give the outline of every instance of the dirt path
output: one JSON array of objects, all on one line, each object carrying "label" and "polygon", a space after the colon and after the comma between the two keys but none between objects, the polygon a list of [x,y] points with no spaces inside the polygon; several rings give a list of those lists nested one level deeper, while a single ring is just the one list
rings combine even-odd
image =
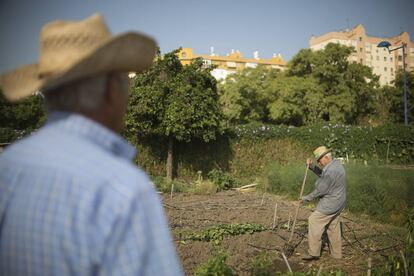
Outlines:
[{"label": "dirt path", "polygon": [[[284,246],[289,238],[290,232],[287,228],[289,217],[293,217],[295,210],[295,204],[277,196],[268,194],[250,193],[244,194],[234,191],[228,191],[210,195],[175,194],[172,199],[168,195],[163,196],[164,205],[174,236],[175,241],[186,275],[192,275],[196,267],[207,260],[216,251],[213,242],[194,241],[190,240],[182,241],[182,233],[197,233],[210,227],[222,224],[241,223],[253,223],[262,225],[266,227],[265,231],[235,236],[225,236],[219,246],[228,253],[228,263],[238,275],[250,275],[253,258],[265,250],[272,259],[272,272],[283,272],[287,271],[286,265],[281,256]],[[294,271],[306,272],[312,269],[317,269],[322,265],[325,272],[339,269],[351,275],[365,274],[367,270],[367,259],[371,256],[373,266],[383,263],[387,255],[396,253],[404,243],[404,230],[393,226],[364,222],[346,213],[342,215],[343,237],[343,248],[344,258],[338,261],[329,257],[329,254],[325,246],[320,260],[309,263],[301,261],[301,256],[307,251],[307,218],[312,210],[308,208],[300,208],[297,225],[294,237],[292,242],[296,247],[294,254],[289,259],[290,265]],[[275,204],[278,203],[278,219],[276,228],[272,229]]]}]

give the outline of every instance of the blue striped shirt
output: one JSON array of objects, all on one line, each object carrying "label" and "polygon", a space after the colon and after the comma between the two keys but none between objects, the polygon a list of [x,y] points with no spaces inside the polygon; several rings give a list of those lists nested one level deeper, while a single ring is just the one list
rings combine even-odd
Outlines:
[{"label": "blue striped shirt", "polygon": [[168,228],[167,221],[158,196],[146,175],[131,162],[135,154],[135,149],[116,134],[102,126],[80,115],[65,113],[52,113],[46,125],[34,134],[8,147],[0,156],[0,275],[182,275],[182,270]]}]

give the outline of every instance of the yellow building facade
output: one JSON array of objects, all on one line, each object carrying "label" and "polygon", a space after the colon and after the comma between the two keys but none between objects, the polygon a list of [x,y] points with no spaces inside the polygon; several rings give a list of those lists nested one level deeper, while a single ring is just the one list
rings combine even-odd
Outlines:
[{"label": "yellow building facade", "polygon": [[268,68],[273,68],[283,70],[286,68],[287,64],[282,58],[280,54],[276,55],[269,59],[264,59],[258,58],[258,54],[259,53],[255,52],[255,58],[244,58],[240,52],[232,50],[231,53],[225,56],[221,56],[214,54],[214,51],[208,55],[198,54],[194,54],[192,48],[182,48],[178,54],[180,60],[183,65],[187,65],[194,59],[198,58],[202,58],[206,66],[213,65],[217,67],[212,70],[212,74],[216,79],[221,80],[225,79],[228,75],[247,68],[254,68],[260,65],[264,66]]},{"label": "yellow building facade", "polygon": [[349,58],[349,62],[357,62],[365,65],[371,67],[374,73],[380,77],[380,84],[383,85],[390,84],[395,78],[396,71],[403,69],[402,53],[402,49],[397,50],[389,53],[387,49],[377,47],[378,43],[385,40],[390,42],[392,45],[390,49],[396,48],[400,46],[404,43],[407,45],[405,50],[406,56],[405,55],[406,71],[414,71],[414,43],[411,41],[408,33],[404,32],[394,37],[386,38],[367,36],[364,26],[360,24],[350,30],[326,33],[320,36],[312,36],[309,43],[312,50],[321,50],[329,43],[337,43],[348,46],[352,46],[355,50]]}]

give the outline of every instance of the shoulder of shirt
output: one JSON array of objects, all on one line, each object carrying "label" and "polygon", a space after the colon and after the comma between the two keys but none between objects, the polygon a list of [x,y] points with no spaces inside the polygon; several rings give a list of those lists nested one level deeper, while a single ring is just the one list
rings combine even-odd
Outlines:
[{"label": "shoulder of shirt", "polygon": [[334,159],[330,165],[326,168],[325,173],[328,174],[336,173],[342,171],[344,171],[344,168],[340,161],[336,159]]},{"label": "shoulder of shirt", "polygon": [[46,164],[73,175],[76,177],[88,179],[88,187],[92,190],[96,189],[105,190],[113,194],[117,194],[119,199],[129,199],[138,194],[155,193],[155,189],[147,175],[137,166],[127,159],[114,155],[94,144],[87,141],[80,140],[74,141],[60,141],[63,143],[73,143],[74,147],[62,148],[60,143],[38,143],[43,139],[38,134],[25,138],[8,147],[2,154],[5,157],[14,159],[18,154],[34,151],[34,154],[42,154],[46,159]]}]

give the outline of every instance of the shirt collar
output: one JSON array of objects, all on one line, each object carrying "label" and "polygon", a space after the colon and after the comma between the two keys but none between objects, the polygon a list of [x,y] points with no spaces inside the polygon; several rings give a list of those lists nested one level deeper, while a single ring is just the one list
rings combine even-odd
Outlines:
[{"label": "shirt collar", "polygon": [[332,162],[330,162],[322,169],[325,170],[329,167],[334,163],[338,161],[337,160],[333,158],[331,161]]},{"label": "shirt collar", "polygon": [[58,112],[53,112],[49,114],[45,127],[51,127],[56,128],[60,131],[73,135],[85,138],[100,146],[105,150],[115,155],[128,160],[133,160],[136,154],[136,149],[125,140],[121,136],[98,123],[82,115],[76,113]]}]

